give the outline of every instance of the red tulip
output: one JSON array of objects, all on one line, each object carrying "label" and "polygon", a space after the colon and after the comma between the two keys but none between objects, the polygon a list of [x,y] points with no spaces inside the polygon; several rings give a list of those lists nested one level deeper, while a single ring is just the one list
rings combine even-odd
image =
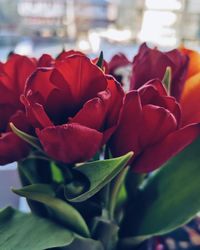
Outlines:
[{"label": "red tulip", "polygon": [[126,96],[119,123],[119,126],[110,141],[110,148],[113,156],[120,156],[132,150],[135,154],[130,163],[134,172],[149,172],[159,167],[169,159],[175,155],[192,142],[200,133],[200,127],[198,121],[191,123],[190,121],[182,123],[183,118],[181,114],[181,109],[180,104],[176,101],[174,97],[168,96],[166,90],[160,80],[151,80],[137,90],[130,91]]},{"label": "red tulip", "polygon": [[66,163],[72,163],[84,161],[90,159],[108,139],[116,128],[124,94],[119,84],[112,78],[106,75],[82,53],[72,51],[64,54],[56,60],[54,66],[47,68],[39,68],[29,79],[26,87],[25,96],[22,96],[22,100],[26,107],[28,117],[33,126],[36,128],[36,132],[45,152],[54,159]]},{"label": "red tulip", "polygon": [[140,48],[138,53],[135,57],[133,61],[132,73],[131,82],[131,89],[137,89],[150,80],[156,78],[162,80],[166,70],[166,67],[170,66],[172,70],[172,79],[170,89],[170,94],[175,97],[179,101],[186,78],[188,66],[189,61],[187,56],[183,54],[178,50],[176,49],[166,52],[162,52],[155,48],[154,49],[148,48],[145,43],[140,46]]},{"label": "red tulip", "polygon": [[122,85],[125,89],[129,89],[129,85],[131,73],[131,63],[125,55],[121,53],[114,55],[111,59],[111,60],[108,65],[108,70],[109,74],[113,75]]},{"label": "red tulip", "polygon": [[1,95],[0,102],[0,113],[1,117],[0,124],[0,129],[1,133],[0,140],[0,163],[1,165],[9,163],[18,160],[27,155],[29,149],[27,144],[18,137],[10,130],[9,123],[12,122],[20,129],[27,131],[29,130],[29,126],[25,116],[24,107],[20,101],[20,96],[23,92],[26,80],[36,67],[36,61],[20,55],[12,54],[6,63],[0,63],[0,91]]}]

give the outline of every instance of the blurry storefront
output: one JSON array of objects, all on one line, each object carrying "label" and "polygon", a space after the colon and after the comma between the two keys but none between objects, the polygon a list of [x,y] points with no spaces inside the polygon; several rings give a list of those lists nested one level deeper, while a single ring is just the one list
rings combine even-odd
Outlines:
[{"label": "blurry storefront", "polygon": [[23,34],[28,35],[35,35],[44,37],[61,36],[66,36],[65,22],[66,23],[66,0],[42,0],[44,1],[36,0],[19,0],[17,9],[18,13],[21,18],[21,23],[20,27]]},{"label": "blurry storefront", "polygon": [[[100,49],[107,43],[126,46],[128,44],[137,44],[146,41],[161,47],[168,48],[174,47],[183,42],[187,45],[190,44],[199,46],[200,30],[200,0],[167,0],[169,1],[159,0],[14,0],[0,0],[0,47],[8,35],[10,39],[6,44],[15,43],[15,37],[20,40],[27,38],[37,44],[38,41],[57,42],[64,44],[71,43],[74,48],[90,50],[96,53]],[[101,47],[100,43],[104,44]]]},{"label": "blurry storefront", "polygon": [[107,27],[109,21],[107,13],[108,2],[103,0],[96,1],[88,0],[80,1],[82,0],[42,0],[44,1],[36,0],[20,0],[18,3],[18,13],[21,18],[21,30],[25,33],[31,35],[35,34],[41,36],[54,36],[65,37],[73,39],[76,39],[80,34],[88,32],[89,29],[103,27]]}]

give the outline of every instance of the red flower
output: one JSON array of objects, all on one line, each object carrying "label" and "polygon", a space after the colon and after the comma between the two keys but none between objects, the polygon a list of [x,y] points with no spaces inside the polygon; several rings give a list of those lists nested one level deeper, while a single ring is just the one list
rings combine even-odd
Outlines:
[{"label": "red flower", "polygon": [[102,144],[106,142],[116,128],[124,94],[120,86],[115,82],[113,78],[107,76],[93,63],[84,55],[77,52],[73,51],[63,54],[56,60],[53,67],[45,68],[39,68],[31,77],[27,83],[25,92],[25,96],[22,96],[22,100],[26,107],[28,117],[32,124],[36,128],[36,132],[43,147],[47,154],[54,159],[67,163],[81,162],[89,159],[97,152]]},{"label": "red flower", "polygon": [[129,88],[129,86],[131,69],[128,69],[131,67],[131,63],[123,53],[119,53],[115,55],[111,58],[111,59],[108,65],[108,68],[109,74],[113,75],[117,80],[118,81],[126,88],[127,88],[126,85],[128,85],[128,90]]},{"label": "red flower", "polygon": [[110,74],[114,74],[114,71],[118,68],[123,66],[127,66],[127,65],[131,64],[131,63],[126,56],[122,53],[117,53],[119,54],[114,55],[111,59],[108,66],[109,68],[109,72]]},{"label": "red flower", "polygon": [[0,124],[0,130],[1,134],[0,139],[0,163],[1,165],[13,162],[20,159],[25,156],[28,152],[28,148],[27,144],[18,137],[10,130],[9,123],[12,122],[21,130],[28,131],[29,126],[26,120],[24,111],[24,107],[20,101],[20,96],[23,92],[25,84],[27,78],[33,71],[36,67],[36,61],[20,55],[12,54],[6,63],[0,63],[0,91],[1,95],[0,102],[0,113],[1,117]]},{"label": "red flower", "polygon": [[135,172],[149,172],[159,167],[170,158],[174,156],[194,140],[200,134],[200,128],[198,123],[189,123],[182,124],[182,118],[180,106],[174,98],[167,95],[167,93],[162,83],[158,80],[151,80],[137,90],[130,91],[126,96],[120,119],[118,128],[111,139],[110,146],[113,156],[117,156],[122,155],[132,150],[135,154],[130,163]]},{"label": "red flower", "polygon": [[167,52],[162,52],[156,49],[148,48],[145,43],[140,46],[139,53],[135,56],[133,63],[132,72],[131,85],[131,89],[137,89],[150,80],[156,78],[162,80],[167,66],[170,66],[172,70],[172,79],[170,91],[171,95],[175,97],[179,100],[185,81],[187,73],[188,65],[188,57],[180,52],[179,50],[175,49],[171,51]]}]

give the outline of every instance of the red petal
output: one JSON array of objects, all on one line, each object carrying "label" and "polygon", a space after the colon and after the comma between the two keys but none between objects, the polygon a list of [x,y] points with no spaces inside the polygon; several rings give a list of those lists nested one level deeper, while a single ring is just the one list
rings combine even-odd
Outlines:
[{"label": "red petal", "polygon": [[179,105],[176,101],[175,98],[167,95],[166,90],[164,86],[160,81],[156,80],[151,80],[140,88],[139,91],[141,99],[142,105],[152,104],[153,105],[162,107],[169,110],[175,117],[177,121],[177,122],[180,126],[181,120],[181,110]]},{"label": "red petal", "polygon": [[54,64],[54,60],[51,56],[47,54],[43,54],[38,60],[37,67],[50,67]]},{"label": "red petal", "polygon": [[200,128],[199,124],[192,124],[181,128],[181,129],[174,132],[169,135],[163,140],[160,143],[153,145],[145,150],[135,162],[133,162],[132,167],[133,167],[133,171],[137,172],[142,173],[150,172],[156,169],[166,162],[168,160],[177,154],[181,151],[198,137],[200,133]]},{"label": "red petal", "polygon": [[130,91],[126,96],[118,127],[113,136],[111,139],[110,145],[111,151],[115,157],[116,156],[122,155],[132,150],[136,154],[137,154],[141,151],[139,140],[139,135],[141,126],[142,116],[142,109],[139,95],[137,91]]},{"label": "red petal", "polygon": [[28,154],[29,150],[28,144],[26,143],[13,133],[11,132],[7,132],[9,133],[3,133],[0,137],[0,165],[3,165],[17,161],[24,157]]},{"label": "red petal", "polygon": [[135,57],[133,62],[133,66],[131,84],[131,89],[137,89],[151,79],[156,78],[162,80],[163,77],[167,66],[175,67],[174,66],[174,65],[170,58],[164,53],[161,52],[156,49],[154,49],[148,48],[146,44],[145,43],[141,45],[138,53]]},{"label": "red petal", "polygon": [[149,88],[151,88],[155,90],[158,94],[162,96],[162,95],[167,96],[167,92],[165,87],[161,81],[157,79],[153,79],[147,82],[141,87],[138,90],[141,95],[144,95],[150,93],[150,97],[151,96],[151,92],[149,92]]},{"label": "red petal", "polygon": [[31,98],[33,94],[38,93],[45,102],[52,90],[56,88],[50,81],[50,77],[52,72],[52,69],[50,68],[38,68],[31,76],[28,81],[26,85],[25,92],[26,97]]},{"label": "red petal", "polygon": [[45,112],[42,106],[43,105],[41,105],[37,103],[33,103],[35,104],[31,104],[31,107],[33,114],[40,125],[40,126],[44,128],[48,126],[52,126],[53,125],[52,123]]},{"label": "red petal", "polygon": [[100,69],[92,63],[87,57],[76,54],[67,58],[67,60],[61,62],[57,61],[56,68],[52,73],[51,80],[57,87],[65,91],[68,95],[71,94],[70,100],[68,101],[69,105],[74,106],[79,110],[84,103],[89,100],[95,97],[97,94],[99,92],[106,89],[107,85],[106,77]]},{"label": "red petal", "polygon": [[0,123],[0,131],[3,132],[1,131],[6,131],[7,125],[9,121],[10,117],[10,116],[14,114],[16,110],[16,108],[11,105],[7,104],[8,105],[4,104],[1,104],[0,107],[0,118],[1,116]]},{"label": "red petal", "polygon": [[27,97],[21,96],[21,99],[24,104],[26,108],[27,118],[30,123],[36,128],[43,128],[47,126],[52,126],[53,124],[47,115],[43,107],[43,106],[38,103],[35,103],[31,101],[28,101]]},{"label": "red petal", "polygon": [[170,133],[177,129],[177,122],[175,118],[172,113],[165,109],[164,108],[152,105],[145,105],[142,110],[142,118],[140,134],[140,142],[143,149],[148,146],[156,143],[161,140],[165,137]]},{"label": "red petal", "polygon": [[114,55],[111,59],[108,65],[110,75],[111,74],[113,74],[116,69],[123,66],[127,66],[127,65],[131,64],[131,63],[126,56],[122,53],[117,53],[119,54]]},{"label": "red petal", "polygon": [[145,43],[140,46],[139,53],[135,56],[133,63],[131,83],[131,89],[137,89],[141,86],[145,84],[148,80],[155,78],[162,80],[167,66],[171,66],[172,71],[171,95],[175,97],[178,101],[184,84],[188,66],[188,58],[179,51],[178,50],[174,50],[167,52],[162,52],[156,49],[148,48]]},{"label": "red petal", "polygon": [[61,161],[65,163],[71,163],[80,162],[91,159],[99,149],[101,144],[102,138],[102,134],[97,131],[78,124],[64,124],[66,125],[48,127],[42,130],[37,129],[36,132],[45,151],[49,156],[56,160]]},{"label": "red petal", "polygon": [[65,60],[69,57],[75,55],[85,56],[85,54],[79,51],[70,50],[68,51],[62,51],[58,56],[56,59],[57,60]]},{"label": "red petal", "polygon": [[70,118],[70,123],[78,123],[84,126],[94,129],[99,130],[103,129],[104,122],[106,114],[107,107],[106,105],[106,101],[101,98],[97,97],[87,102],[83,107],[76,115],[76,116],[71,119]]},{"label": "red petal", "polygon": [[36,61],[29,58],[28,57],[15,54],[13,54],[9,59],[3,66],[4,72],[10,79],[10,84],[9,88],[19,95],[23,92],[26,80],[35,69],[36,67]]},{"label": "red petal", "polygon": [[125,94],[120,84],[117,82],[111,77],[107,77],[108,86],[107,89],[109,90],[110,94],[109,103],[109,107],[108,111],[107,120],[108,127],[113,127],[111,126],[117,125],[121,108],[122,108],[123,100]]},{"label": "red petal", "polygon": [[[26,115],[24,111],[19,110],[15,112],[9,119],[9,123],[11,122],[19,129],[25,131],[23,132],[31,133],[32,128],[30,124],[27,119]],[[7,130],[10,130],[10,125],[8,124]]]}]

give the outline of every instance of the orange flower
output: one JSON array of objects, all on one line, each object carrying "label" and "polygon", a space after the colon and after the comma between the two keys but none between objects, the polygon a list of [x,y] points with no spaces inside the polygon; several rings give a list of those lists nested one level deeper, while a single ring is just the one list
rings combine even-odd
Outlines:
[{"label": "orange flower", "polygon": [[199,53],[196,51],[188,49],[187,48],[181,47],[180,50],[183,54],[188,56],[190,60],[188,69],[187,78],[188,78],[200,72],[200,53]]},{"label": "orange flower", "polygon": [[183,47],[183,48],[180,49],[181,52],[189,57],[189,66],[185,85],[182,93],[180,102],[182,107],[183,115],[183,124],[185,121],[196,122],[200,122],[200,53],[197,52]]}]

